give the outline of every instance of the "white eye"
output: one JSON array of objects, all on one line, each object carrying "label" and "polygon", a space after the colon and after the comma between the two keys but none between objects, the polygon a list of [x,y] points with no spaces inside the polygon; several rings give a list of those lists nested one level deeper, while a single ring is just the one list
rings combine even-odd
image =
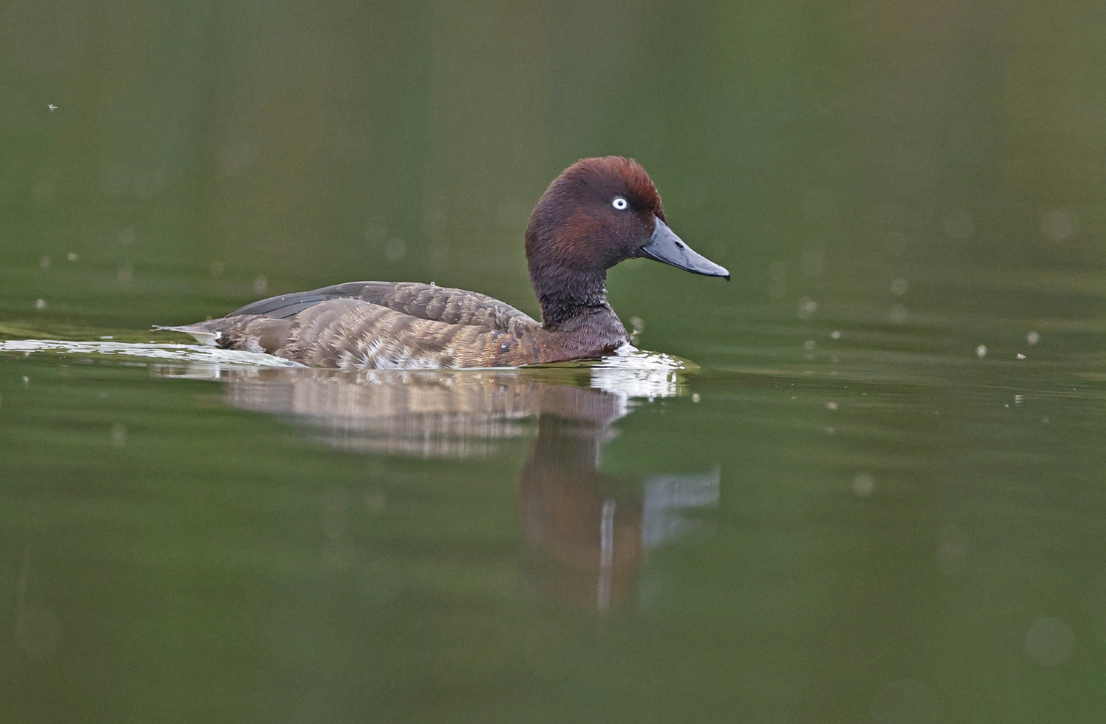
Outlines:
[{"label": "white eye", "polygon": [[628,203],[626,199],[620,196],[613,198],[612,205],[616,210],[624,210],[628,208]]}]

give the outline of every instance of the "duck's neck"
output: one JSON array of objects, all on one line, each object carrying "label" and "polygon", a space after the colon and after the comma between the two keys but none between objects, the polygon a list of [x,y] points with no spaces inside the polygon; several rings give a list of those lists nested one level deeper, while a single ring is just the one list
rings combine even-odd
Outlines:
[{"label": "duck's neck", "polygon": [[577,318],[585,315],[589,316],[601,310],[609,310],[613,313],[607,300],[606,279],[606,271],[592,272],[583,272],[569,269],[551,270],[531,268],[531,280],[541,308],[543,327],[551,330],[563,328]]},{"label": "duck's neck", "polygon": [[531,264],[531,277],[542,311],[542,327],[556,335],[559,354],[566,359],[607,355],[629,341],[628,334],[607,300],[605,271],[587,273],[563,269],[554,274],[545,274]]}]

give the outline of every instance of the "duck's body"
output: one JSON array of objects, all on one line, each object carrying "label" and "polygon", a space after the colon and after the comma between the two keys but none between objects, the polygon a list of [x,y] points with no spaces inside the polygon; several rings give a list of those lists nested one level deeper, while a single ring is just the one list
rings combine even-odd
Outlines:
[{"label": "duck's body", "polygon": [[181,327],[160,327],[193,335],[197,340],[227,348],[269,353],[310,366],[353,369],[413,369],[516,366],[603,357],[629,342],[627,332],[606,300],[606,269],[626,258],[648,256],[700,274],[729,277],[727,271],[691,251],[667,227],[658,194],[641,166],[626,159],[612,157],[578,161],[553,182],[535,209],[526,235],[530,277],[542,307],[542,323],[505,303],[478,293],[417,283],[351,282],[306,292],[283,295],[252,303],[222,318]]},{"label": "duck's body", "polygon": [[227,348],[269,353],[310,366],[355,369],[417,369],[518,366],[604,356],[629,341],[625,330],[609,307],[576,317],[565,329],[550,331],[521,311],[486,295],[428,284],[380,282],[351,282],[307,292],[282,295],[250,304],[223,318],[184,327],[169,328]]}]

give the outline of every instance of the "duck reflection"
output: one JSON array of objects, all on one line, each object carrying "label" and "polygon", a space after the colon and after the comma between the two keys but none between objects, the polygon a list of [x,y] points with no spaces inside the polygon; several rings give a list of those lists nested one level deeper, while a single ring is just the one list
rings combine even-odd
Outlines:
[{"label": "duck reflection", "polygon": [[653,475],[637,481],[609,475],[598,470],[603,449],[618,434],[613,425],[639,405],[684,393],[685,384],[678,369],[628,369],[602,366],[571,369],[413,372],[369,370],[354,373],[312,369],[161,368],[160,375],[219,379],[226,383],[227,397],[238,408],[293,417],[315,440],[334,447],[383,455],[437,459],[481,458],[493,454],[505,440],[535,437],[517,481],[517,508],[532,563],[533,579],[542,593],[565,603],[604,610],[638,598],[642,565],[651,550],[688,534],[703,523],[689,511],[716,506],[719,499],[719,472]]}]

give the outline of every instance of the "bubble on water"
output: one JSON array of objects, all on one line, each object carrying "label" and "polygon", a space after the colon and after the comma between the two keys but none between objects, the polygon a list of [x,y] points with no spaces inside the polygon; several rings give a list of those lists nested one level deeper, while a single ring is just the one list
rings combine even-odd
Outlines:
[{"label": "bubble on water", "polygon": [[110,445],[115,448],[121,448],[125,446],[127,441],[127,429],[120,421],[113,424],[110,433]]},{"label": "bubble on water", "polygon": [[69,262],[77,262],[79,258],[78,254],[73,252],[69,252],[66,257]]},{"label": "bubble on water", "polygon": [[799,319],[804,320],[809,319],[818,309],[818,303],[809,297],[801,297],[797,304],[797,315]]},{"label": "bubble on water", "polygon": [[125,228],[118,234],[118,240],[121,245],[126,246],[133,244],[136,238],[136,231],[132,228]]},{"label": "bubble on water", "polygon": [[39,263],[40,268],[44,269],[48,268],[51,264],[51,258],[48,256],[44,256],[40,258]]},{"label": "bubble on water", "polygon": [[776,261],[769,264],[769,277],[772,281],[781,282],[783,281],[786,275],[787,265],[782,262]]},{"label": "bubble on water", "polygon": [[839,408],[838,403],[831,401],[825,403],[826,408],[831,411],[835,411]]},{"label": "bubble on water", "polygon": [[404,240],[400,238],[393,238],[387,242],[384,252],[387,259],[394,262],[403,258],[406,252],[406,246]]},{"label": "bubble on water", "polygon": [[932,691],[923,683],[914,679],[899,679],[889,683],[882,689],[872,705],[872,716],[875,724],[934,724],[937,720],[937,701]]},{"label": "bubble on water", "polygon": [[113,335],[104,335],[99,337],[102,340],[111,340],[114,338]]},{"label": "bubble on water", "polygon": [[693,393],[691,397],[693,403],[699,403],[701,400],[701,395],[698,393]]},{"label": "bubble on water", "polygon": [[859,497],[864,498],[868,498],[874,493],[876,486],[874,478],[869,472],[860,472],[854,478],[851,486],[854,493]]},{"label": "bubble on water", "polygon": [[122,264],[117,271],[117,281],[122,284],[130,284],[133,280],[133,267],[129,264]]},{"label": "bubble on water", "polygon": [[816,344],[815,340],[806,340],[803,344],[803,349],[808,352],[813,352],[816,348]]},{"label": "bubble on water", "polygon": [[40,298],[35,301],[35,308],[38,310],[43,310],[47,308],[47,303],[44,299]]},{"label": "bubble on water", "polygon": [[829,426],[825,428],[825,430],[826,434],[830,436],[834,435],[836,431],[835,427],[831,426]]},{"label": "bubble on water", "polygon": [[1041,221],[1041,230],[1045,237],[1054,242],[1062,242],[1068,240],[1077,234],[1079,229],[1078,216],[1074,209],[1064,208],[1051,211],[1045,214]]},{"label": "bubble on water", "polygon": [[891,322],[897,324],[902,324],[908,319],[908,311],[904,305],[893,305],[889,310],[888,315]]},{"label": "bubble on water", "polygon": [[977,346],[976,350],[977,357],[981,359],[985,357],[988,351],[986,346],[982,344]]},{"label": "bubble on water", "polygon": [[968,562],[969,549],[968,545],[969,541],[967,532],[961,528],[955,527],[949,527],[941,530],[937,537],[937,563],[940,570],[947,575],[953,574],[964,568]]},{"label": "bubble on water", "polygon": [[1028,344],[1032,345],[1036,345],[1040,340],[1040,336],[1038,332],[1034,331],[1030,331],[1026,337]]},{"label": "bubble on water", "polygon": [[61,638],[62,632],[60,623],[56,616],[46,610],[38,609],[31,609],[22,612],[16,622],[15,639],[19,647],[31,658],[35,660],[42,660],[48,657],[56,650]]},{"label": "bubble on water", "polygon": [[216,278],[222,276],[225,271],[225,263],[219,260],[215,260],[210,263],[209,268],[210,277]]},{"label": "bubble on water", "polygon": [[843,334],[839,331],[834,330],[831,334],[830,337],[835,340],[840,339],[842,335]]},{"label": "bubble on water", "polygon": [[891,282],[890,291],[897,296],[902,296],[907,292],[909,285],[906,279],[896,278]]},{"label": "bubble on water", "polygon": [[946,234],[953,239],[962,240],[970,239],[974,235],[975,225],[972,215],[967,210],[961,209],[957,209],[946,213],[942,221],[942,226]]},{"label": "bubble on water", "polygon": [[260,275],[255,278],[252,284],[253,291],[257,294],[261,294],[265,293],[268,287],[268,282],[266,276]]},{"label": "bubble on water", "polygon": [[1016,359],[1021,360],[1025,360],[1027,356],[1021,353],[1017,353],[1016,355]]},{"label": "bubble on water", "polygon": [[24,386],[28,386],[30,381],[29,377],[27,376],[22,376],[21,380]]},{"label": "bubble on water", "polygon": [[1040,665],[1052,668],[1060,666],[1068,660],[1074,649],[1075,637],[1071,628],[1063,619],[1056,617],[1042,617],[1033,623],[1027,631],[1025,638],[1026,652],[1031,659]]}]

